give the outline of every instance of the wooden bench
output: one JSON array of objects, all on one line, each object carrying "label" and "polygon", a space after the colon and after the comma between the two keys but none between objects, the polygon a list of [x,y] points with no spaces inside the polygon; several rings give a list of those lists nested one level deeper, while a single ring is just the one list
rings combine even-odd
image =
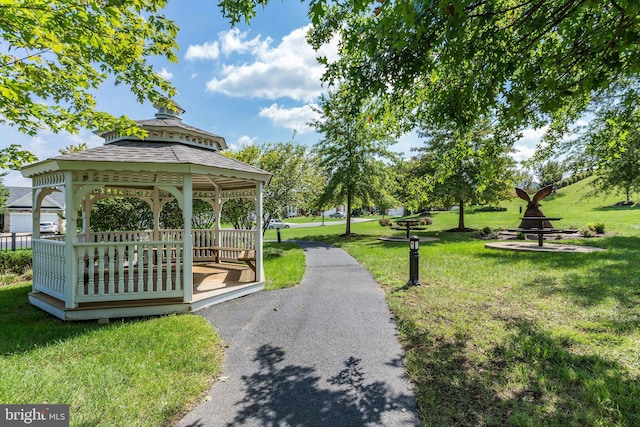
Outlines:
[{"label": "wooden bench", "polygon": [[253,270],[254,274],[254,280],[257,280],[256,261],[256,255],[255,250],[242,250],[238,258],[239,261],[243,261],[245,263]]}]

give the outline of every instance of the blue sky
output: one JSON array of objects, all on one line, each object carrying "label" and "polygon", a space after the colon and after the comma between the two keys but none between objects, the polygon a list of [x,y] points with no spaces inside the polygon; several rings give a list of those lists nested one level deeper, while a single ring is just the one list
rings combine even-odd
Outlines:
[{"label": "blue sky", "polygon": [[[182,118],[185,123],[224,137],[232,150],[244,144],[258,144],[291,140],[295,131],[295,141],[309,145],[316,143],[321,137],[306,124],[315,116],[310,106],[316,102],[323,89],[320,80],[323,70],[315,59],[318,54],[307,45],[305,37],[310,21],[307,15],[307,5],[297,1],[272,1],[266,8],[258,10],[258,15],[249,26],[241,24],[233,28],[222,16],[215,0],[172,0],[165,10],[165,15],[174,20],[180,28],[177,42],[180,46],[177,65],[159,59],[153,62],[155,69],[173,83],[180,93],[174,98],[186,111]],[[15,142],[32,152],[41,160],[58,155],[58,149],[86,141],[90,147],[100,146],[103,141],[89,130],[83,131],[79,135],[59,134],[43,131],[35,138],[22,135],[14,128],[0,125],[3,147]],[[114,115],[124,114],[136,120],[152,118],[156,110],[149,104],[139,104],[125,87],[106,84],[97,94],[98,107]],[[519,160],[531,155],[542,131],[529,130],[517,146],[520,151],[514,156]],[[400,138],[393,150],[402,153],[409,153],[411,148],[421,144],[416,135],[410,134]],[[30,182],[14,171],[3,178],[4,186],[30,186]],[[335,56],[335,45],[322,48],[321,55]]]}]

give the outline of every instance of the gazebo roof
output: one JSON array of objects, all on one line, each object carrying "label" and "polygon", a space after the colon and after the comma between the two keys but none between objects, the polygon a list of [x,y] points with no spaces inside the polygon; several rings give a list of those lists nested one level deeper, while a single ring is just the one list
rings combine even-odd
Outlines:
[{"label": "gazebo roof", "polygon": [[155,118],[136,122],[149,132],[149,137],[144,140],[121,136],[115,131],[102,134],[107,138],[103,146],[57,156],[22,168],[23,177],[31,177],[52,172],[65,171],[98,171],[105,170],[124,171],[189,173],[194,176],[194,188],[211,186],[212,181],[221,188],[249,188],[252,180],[267,183],[272,175],[263,170],[220,154],[218,150],[226,148],[226,143],[223,138],[182,123],[178,113],[160,108]]}]

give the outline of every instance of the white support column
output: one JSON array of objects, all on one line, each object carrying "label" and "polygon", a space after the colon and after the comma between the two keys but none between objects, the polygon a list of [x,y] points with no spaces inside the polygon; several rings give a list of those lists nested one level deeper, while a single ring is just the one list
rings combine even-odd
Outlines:
[{"label": "white support column", "polygon": [[73,181],[73,172],[65,172],[65,185],[64,189],[65,203],[65,215],[67,222],[65,244],[65,308],[74,308],[78,306],[75,302],[76,288],[78,277],[78,264],[75,255],[74,246],[77,242],[77,223],[78,215]]},{"label": "white support column", "polygon": [[152,204],[153,218],[154,223],[153,234],[153,240],[157,242],[160,238],[159,233],[159,224],[160,214],[162,207],[159,194],[159,190],[157,186],[154,186],[153,200]]},{"label": "white support column", "polygon": [[34,189],[32,192],[32,239],[40,239],[40,226],[39,226],[41,215],[41,207],[39,202],[42,189]]},{"label": "white support column", "polygon": [[263,283],[265,280],[263,262],[263,235],[262,231],[263,227],[263,182],[257,182],[256,187],[256,201],[255,205],[256,211],[256,236],[255,240],[256,244],[256,280]]},{"label": "white support column", "polygon": [[184,175],[183,200],[183,210],[184,230],[183,234],[184,248],[183,256],[184,266],[184,302],[191,302],[193,298],[193,245],[191,229],[193,198],[192,177],[189,173]]},{"label": "white support column", "polygon": [[216,224],[214,230],[215,241],[215,245],[221,246],[220,239],[221,217],[222,208],[223,202],[222,204],[220,189],[216,188],[214,197],[215,197],[214,203],[215,217]]}]

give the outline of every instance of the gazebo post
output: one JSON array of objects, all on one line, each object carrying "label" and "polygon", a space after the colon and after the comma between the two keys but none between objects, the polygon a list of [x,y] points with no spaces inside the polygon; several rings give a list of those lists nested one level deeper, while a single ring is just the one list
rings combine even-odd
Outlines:
[{"label": "gazebo post", "polygon": [[256,237],[255,241],[256,257],[256,281],[264,281],[263,254],[263,232],[262,234],[263,226],[263,183],[259,180],[256,184]]},{"label": "gazebo post", "polygon": [[33,209],[32,218],[32,239],[40,239],[40,229],[39,224],[41,215],[40,196],[42,189],[35,189],[32,193],[32,205]]},{"label": "gazebo post", "polygon": [[65,196],[65,216],[67,222],[65,244],[64,250],[65,254],[65,308],[69,309],[77,307],[75,300],[76,288],[78,281],[78,266],[74,250],[74,246],[77,242],[77,206],[75,202],[73,187],[73,172],[67,170],[64,174]]},{"label": "gazebo post", "polygon": [[[193,244],[191,228],[193,204],[193,194],[192,177],[189,173],[183,175],[184,182],[183,185],[183,214],[184,228],[183,232],[184,250],[183,254],[184,268],[184,302],[191,302],[193,298]],[[175,268],[180,269],[179,265]]]}]

